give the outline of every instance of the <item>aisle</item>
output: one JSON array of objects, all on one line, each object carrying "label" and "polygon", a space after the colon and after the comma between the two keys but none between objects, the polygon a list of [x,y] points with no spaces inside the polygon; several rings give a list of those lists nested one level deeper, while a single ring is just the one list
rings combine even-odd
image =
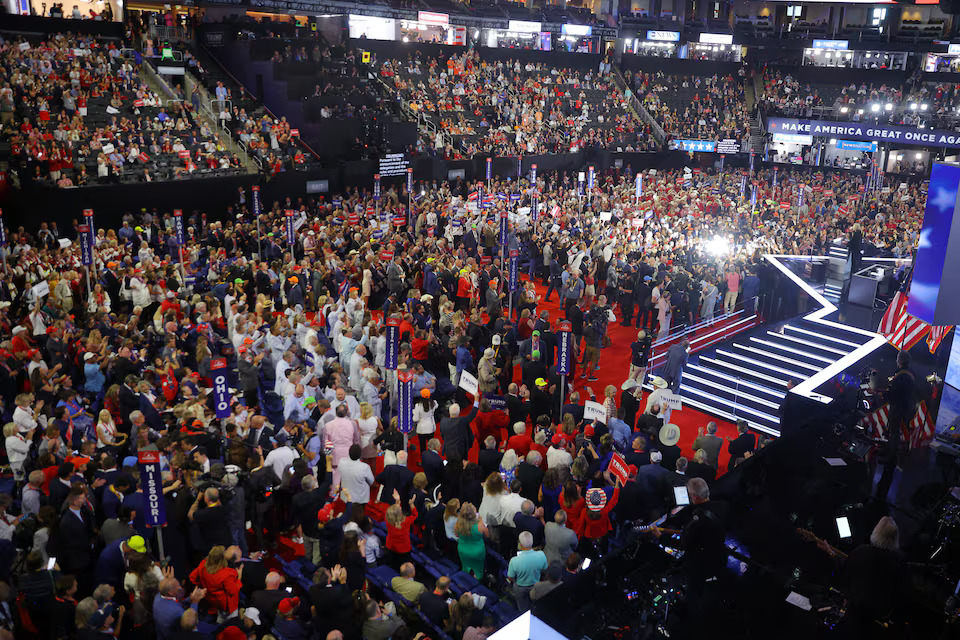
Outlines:
[{"label": "aisle", "polygon": [[[591,382],[578,377],[574,381],[574,390],[580,392],[581,403],[588,398],[585,392],[586,387],[590,387],[598,397],[598,401],[602,401],[604,389],[609,383],[617,387],[617,398],[619,402],[621,384],[625,381],[630,367],[630,344],[636,339],[637,329],[621,326],[622,316],[617,307],[618,322],[608,324],[608,334],[611,339],[611,346],[602,350],[599,369],[596,373],[597,381]],[[681,411],[674,411],[671,416],[672,422],[680,428],[681,436],[679,443],[684,456],[692,459],[693,453],[692,444],[698,435],[698,429],[705,426],[711,420],[718,423],[718,436],[732,439],[737,436],[736,425],[685,406]],[[546,288],[537,281],[536,289],[541,298],[538,308],[549,310],[552,327],[563,317],[557,293],[553,291],[550,302],[545,300]],[[729,457],[725,444],[720,455],[720,473],[725,472]],[[648,394],[644,392],[644,400]]]}]

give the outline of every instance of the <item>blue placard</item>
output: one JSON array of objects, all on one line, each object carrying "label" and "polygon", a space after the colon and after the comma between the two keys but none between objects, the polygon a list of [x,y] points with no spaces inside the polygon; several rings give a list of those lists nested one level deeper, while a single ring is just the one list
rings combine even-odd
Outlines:
[{"label": "blue placard", "polygon": [[286,236],[288,244],[292,247],[295,243],[295,237],[294,214],[293,210],[287,210],[286,213],[285,218]]},{"label": "blue placard", "polygon": [[509,261],[509,274],[508,283],[509,291],[513,292],[517,290],[518,284],[519,251],[515,249],[511,249],[509,252],[510,263]]},{"label": "blue placard", "polygon": [[678,140],[673,141],[674,148],[684,151],[701,152],[714,152],[716,147],[716,142],[707,140]]},{"label": "blue placard", "polygon": [[176,239],[178,246],[183,246],[185,243],[185,231],[182,214],[182,210],[174,210],[174,227]]},{"label": "blue placard", "polygon": [[[91,243],[87,225],[79,225],[78,230],[79,234],[78,239],[81,251],[81,264],[88,266],[93,264],[93,248]],[[2,228],[2,224],[0,224],[0,228]]]},{"label": "blue placard", "polygon": [[846,150],[866,152],[873,152],[877,151],[877,142],[873,141],[865,141],[843,140],[838,139],[835,146],[840,150]]},{"label": "blue placard", "polygon": [[486,180],[490,181],[492,178],[492,158],[486,158]]},{"label": "blue placard", "polygon": [[844,40],[814,39],[813,42],[813,48],[816,49],[841,50],[847,50],[849,46],[849,40]]},{"label": "blue placard", "polygon": [[412,371],[399,371],[397,375],[398,379],[398,428],[402,433],[407,434],[413,431],[413,387],[414,375]]},{"label": "blue placard", "polygon": [[385,360],[385,368],[396,370],[398,362],[399,344],[400,334],[399,330],[400,320],[396,318],[388,318],[386,322],[386,328],[385,337],[386,341]]},{"label": "blue placard", "polygon": [[572,372],[572,365],[574,356],[573,352],[572,337],[572,327],[571,323],[565,321],[559,323],[558,328],[559,343],[558,344],[558,354],[556,368],[558,375],[570,375]]},{"label": "blue placard", "polygon": [[500,226],[499,235],[500,245],[507,245],[508,227],[508,219],[506,211],[502,211],[500,215]]},{"label": "blue placard", "polygon": [[507,410],[506,399],[502,396],[496,395],[492,395],[484,394],[483,398],[489,402],[491,409],[496,410]]},{"label": "blue placard", "polygon": [[211,376],[213,383],[213,390],[216,418],[221,419],[229,417],[231,412],[230,405],[230,397],[227,373],[227,364],[225,359],[221,358],[216,358],[211,360],[210,365]]},{"label": "blue placard", "polygon": [[144,504],[144,512],[143,516],[146,526],[153,527],[164,526],[166,522],[162,475],[160,460],[160,451],[139,450],[137,454],[140,471],[140,480]]}]

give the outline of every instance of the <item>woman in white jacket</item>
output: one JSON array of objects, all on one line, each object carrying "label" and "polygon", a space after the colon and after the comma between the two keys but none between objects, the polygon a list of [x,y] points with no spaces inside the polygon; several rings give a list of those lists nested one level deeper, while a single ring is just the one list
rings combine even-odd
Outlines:
[{"label": "woman in white jacket", "polygon": [[14,476],[15,480],[20,481],[24,480],[23,466],[30,448],[30,442],[33,434],[32,430],[26,433],[21,433],[17,424],[12,422],[5,425],[3,431],[5,438],[5,446],[10,466]]},{"label": "woman in white jacket", "polygon": [[430,389],[422,389],[414,405],[413,412],[413,420],[416,425],[416,431],[419,441],[421,453],[427,450],[427,443],[436,431],[435,412],[438,406],[437,402],[432,400]]}]

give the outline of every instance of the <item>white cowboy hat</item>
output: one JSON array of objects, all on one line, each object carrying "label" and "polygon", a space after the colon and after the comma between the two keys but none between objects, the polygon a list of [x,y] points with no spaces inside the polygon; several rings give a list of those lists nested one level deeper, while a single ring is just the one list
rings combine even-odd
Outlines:
[{"label": "white cowboy hat", "polygon": [[656,388],[666,388],[669,384],[662,377],[654,376],[650,379],[650,383]]},{"label": "white cowboy hat", "polygon": [[665,446],[671,446],[676,445],[680,438],[680,430],[678,426],[672,423],[670,424],[666,424],[661,427],[659,433],[659,442]]}]

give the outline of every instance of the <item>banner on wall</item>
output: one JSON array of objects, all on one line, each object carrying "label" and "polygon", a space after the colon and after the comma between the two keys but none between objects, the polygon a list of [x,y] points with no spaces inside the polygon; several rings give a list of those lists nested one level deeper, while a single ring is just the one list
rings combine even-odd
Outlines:
[{"label": "banner on wall", "polygon": [[770,117],[767,124],[768,133],[783,133],[806,134],[815,136],[838,137],[869,141],[873,140],[941,147],[960,148],[960,133],[940,130],[929,130],[907,127],[851,122],[840,122]]}]

